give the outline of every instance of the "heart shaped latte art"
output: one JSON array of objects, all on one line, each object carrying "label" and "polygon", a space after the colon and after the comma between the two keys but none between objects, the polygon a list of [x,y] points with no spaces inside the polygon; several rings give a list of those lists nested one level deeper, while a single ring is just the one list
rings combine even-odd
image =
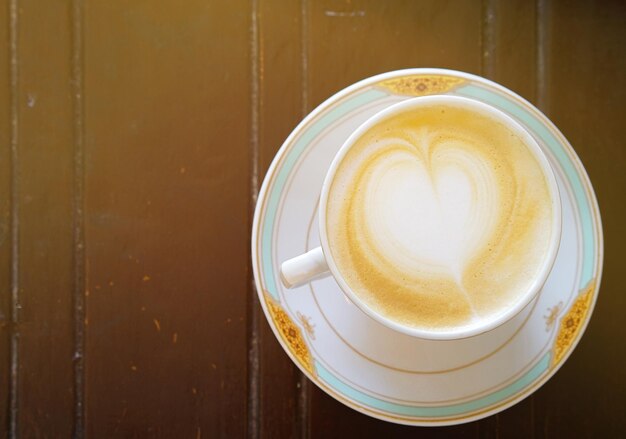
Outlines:
[{"label": "heart shaped latte art", "polygon": [[460,281],[466,261],[479,251],[493,231],[499,211],[497,187],[497,178],[482,158],[468,152],[453,139],[440,140],[429,138],[428,133],[422,132],[417,138],[422,141],[414,145],[399,138],[387,140],[386,148],[395,149],[392,161],[386,156],[380,156],[369,164],[370,172],[364,188],[364,199],[362,217],[373,245],[387,261],[392,261],[404,271],[424,274],[449,275]]},{"label": "heart shaped latte art", "polygon": [[521,139],[503,124],[485,115],[477,114],[467,109],[446,106],[420,109],[385,120],[364,134],[345,156],[337,170],[327,203],[327,228],[333,258],[351,289],[374,310],[402,324],[416,327],[446,329],[471,324],[478,319],[491,318],[524,293],[542,264],[549,240],[551,216],[551,201],[546,179],[536,159]]}]

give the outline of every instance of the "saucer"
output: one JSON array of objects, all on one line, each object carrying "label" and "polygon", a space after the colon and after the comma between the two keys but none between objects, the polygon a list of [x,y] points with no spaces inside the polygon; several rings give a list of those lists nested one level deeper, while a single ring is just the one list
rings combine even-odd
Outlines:
[{"label": "saucer", "polygon": [[[602,266],[603,242],[600,215],[593,190],[583,166],[567,140],[539,110],[511,91],[483,78],[455,71],[436,69],[409,69],[375,76],[356,83],[331,97],[305,118],[288,137],[271,164],[258,198],[252,232],[252,262],[259,299],[269,323],[285,351],[306,376],[328,394],[355,410],[380,419],[407,425],[452,425],[479,419],[501,411],[527,397],[549,379],[567,359],[585,330],[597,298]],[[280,282],[279,267],[281,262],[318,246],[317,208],[321,186],[333,157],[350,133],[371,116],[390,105],[414,96],[445,94],[469,97],[495,106],[517,120],[535,137],[553,166],[562,198],[562,238],[554,267],[540,295],[510,321],[490,332],[467,339],[451,341],[422,340],[393,331],[370,318],[348,300],[331,276],[288,291]]]}]

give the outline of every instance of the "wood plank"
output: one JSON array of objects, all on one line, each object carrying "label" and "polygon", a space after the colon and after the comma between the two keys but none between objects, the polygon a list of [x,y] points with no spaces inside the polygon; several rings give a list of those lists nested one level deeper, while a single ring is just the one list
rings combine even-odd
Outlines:
[{"label": "wood plank", "polygon": [[[257,70],[259,86],[258,103],[258,182],[259,186],[278,148],[303,116],[304,99],[302,84],[302,23],[300,2],[287,2],[275,0],[261,0],[258,5],[258,59]],[[258,304],[255,291],[253,296],[255,309],[258,315],[259,365],[259,437],[275,438],[288,437],[299,437],[306,428],[306,398],[302,384],[308,388],[306,380],[284,352],[270,328]]]},{"label": "wood plank", "polygon": [[246,428],[246,293],[248,286],[249,134],[249,4],[245,2],[195,0],[184,2],[88,3],[85,10],[86,243],[88,300],[86,392],[87,434],[96,436],[215,437],[242,437]]},{"label": "wood plank", "polygon": [[[342,88],[360,79],[382,72],[408,67],[438,67],[455,69],[480,74],[482,62],[481,39],[482,2],[450,2],[438,1],[416,2],[383,2],[359,0],[347,2],[327,1],[311,2],[310,19],[310,75],[308,85],[312,103],[317,104]],[[378,421],[353,411],[330,397],[316,387],[312,390],[311,409],[311,437],[414,437],[418,429]],[[478,428],[476,423],[443,429],[419,429],[420,437],[440,437],[450,435],[454,437],[475,437]]]},{"label": "wood plank", "polygon": [[[483,71],[484,76],[497,82],[512,90],[531,102],[536,102],[537,62],[537,3],[523,0],[490,0],[491,8],[493,15],[493,22],[491,26],[493,30],[493,43],[492,52],[487,56]],[[487,13],[484,19],[484,27],[489,26],[489,11],[483,11]]]},{"label": "wood plank", "polygon": [[0,437],[9,437],[9,432],[11,415],[10,408],[12,388],[11,383],[11,349],[12,317],[11,304],[11,253],[12,248],[11,219],[11,192],[12,162],[11,143],[12,133],[11,126],[12,106],[10,53],[11,43],[10,29],[11,23],[9,7],[0,8],[0,39],[8,43],[0,45],[0,396]]},{"label": "wood plank", "polygon": [[604,271],[600,293],[593,317],[581,342],[565,365],[535,396],[537,418],[536,431],[538,437],[623,437],[626,432],[626,383],[624,379],[623,366],[626,356],[623,348],[626,332],[621,311],[626,305],[621,274],[623,270],[623,249],[626,244],[624,228],[626,189],[626,175],[622,167],[626,161],[623,137],[626,91],[624,76],[626,69],[626,4],[622,2],[595,2],[591,1],[569,2],[558,0],[550,3],[550,24],[547,71],[548,115],[569,140],[584,164],[596,191],[602,215],[605,239]]},{"label": "wood plank", "polygon": [[22,1],[19,6],[18,47],[18,146],[19,260],[19,364],[17,433],[23,437],[56,436],[70,436],[73,429],[73,328],[72,315],[73,253],[72,226],[73,163],[72,101],[71,96],[71,46],[70,2],[50,2]]},{"label": "wood plank", "polygon": [[480,75],[481,63],[481,2],[422,1],[418,2],[412,1],[380,2],[368,0],[357,0],[350,2],[326,0],[318,2],[311,2],[310,81],[309,85],[312,103],[316,105],[344,87],[371,75],[397,69],[417,67],[433,67],[457,69]]},{"label": "wood plank", "polygon": [[[370,438],[382,438],[386,437],[399,438],[456,438],[463,439],[476,438],[478,429],[476,423],[447,427],[417,427],[394,424],[372,418],[355,411],[340,403],[315,388],[312,393],[311,438],[343,438],[347,437]],[[346,436],[347,431],[353,431],[356,436]]]},{"label": "wood plank", "polygon": [[535,431],[535,409],[534,396],[532,395],[511,407],[495,415],[486,418],[477,422],[477,437],[484,439],[491,438],[513,438],[526,439],[534,437]]}]

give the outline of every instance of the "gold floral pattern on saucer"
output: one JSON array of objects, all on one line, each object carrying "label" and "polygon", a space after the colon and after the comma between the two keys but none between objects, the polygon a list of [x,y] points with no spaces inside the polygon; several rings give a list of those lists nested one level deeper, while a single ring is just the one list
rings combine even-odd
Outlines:
[{"label": "gold floral pattern on saucer", "polygon": [[378,85],[390,91],[395,94],[413,96],[423,96],[433,94],[445,93],[467,82],[461,78],[442,75],[411,75],[387,80],[379,82]]},{"label": "gold floral pattern on saucer", "polygon": [[595,282],[591,282],[585,290],[577,298],[569,310],[560,320],[559,331],[554,344],[554,352],[551,364],[552,367],[560,363],[565,354],[569,351],[572,343],[577,337],[581,329],[581,323],[586,321],[586,315],[591,304],[595,287]]},{"label": "gold floral pattern on saucer", "polygon": [[312,357],[310,353],[301,331],[284,310],[277,303],[276,304],[266,292],[266,302],[273,321],[281,336],[288,346],[290,351],[306,369],[310,374],[315,375],[315,371]]}]

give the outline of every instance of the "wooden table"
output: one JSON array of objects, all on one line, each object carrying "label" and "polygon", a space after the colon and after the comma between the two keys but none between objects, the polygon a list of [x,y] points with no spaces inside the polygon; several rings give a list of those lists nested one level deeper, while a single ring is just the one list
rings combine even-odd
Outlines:
[{"label": "wooden table", "polygon": [[[452,1],[301,0],[65,1],[6,0],[0,10],[0,232],[0,436],[4,437],[171,437],[175,438],[254,437],[626,437],[625,317],[626,299],[619,275],[624,272],[626,175],[624,131],[626,99],[626,3],[619,1],[514,0]],[[605,261],[601,294],[588,331],[567,364],[534,395],[498,415],[462,426],[430,429],[398,426],[366,417],[338,403],[306,380],[278,345],[259,306],[253,284],[249,251],[251,218],[259,185],[278,147],[302,117],[336,91],[366,76],[400,68],[429,66],[457,69],[492,78],[537,104],[566,135],[584,163],[597,192],[604,223]]]}]

